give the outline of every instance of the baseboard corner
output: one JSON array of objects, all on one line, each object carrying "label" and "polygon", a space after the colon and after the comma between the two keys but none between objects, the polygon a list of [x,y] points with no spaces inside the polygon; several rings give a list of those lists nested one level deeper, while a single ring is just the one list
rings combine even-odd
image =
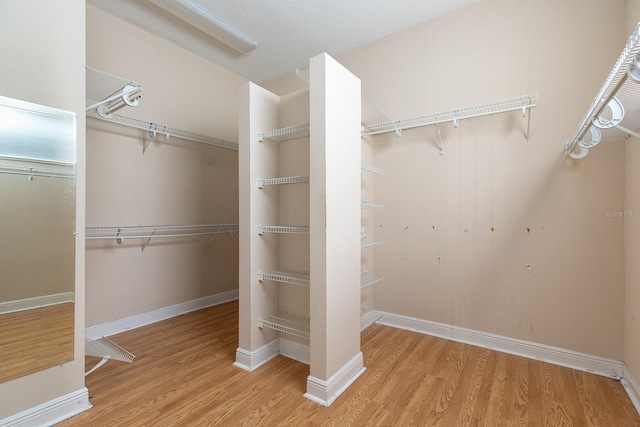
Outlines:
[{"label": "baseboard corner", "polygon": [[640,384],[638,381],[629,369],[626,364],[623,364],[623,373],[622,377],[620,381],[622,385],[633,404],[637,412],[640,414]]},{"label": "baseboard corner", "polygon": [[323,406],[329,406],[358,378],[367,370],[363,364],[363,354],[359,352],[339,370],[327,380],[319,379],[310,375],[307,379],[307,391],[303,396]]}]

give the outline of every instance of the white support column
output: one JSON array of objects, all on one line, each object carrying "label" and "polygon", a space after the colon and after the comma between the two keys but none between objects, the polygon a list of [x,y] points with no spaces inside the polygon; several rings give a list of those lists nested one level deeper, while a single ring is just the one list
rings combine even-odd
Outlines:
[{"label": "white support column", "polygon": [[362,354],[360,350],[360,249],[361,197],[360,190],[361,139],[360,132],[361,111],[360,80],[325,53],[310,59],[310,216],[311,300],[310,375],[307,381],[307,398],[328,406],[364,371]]}]

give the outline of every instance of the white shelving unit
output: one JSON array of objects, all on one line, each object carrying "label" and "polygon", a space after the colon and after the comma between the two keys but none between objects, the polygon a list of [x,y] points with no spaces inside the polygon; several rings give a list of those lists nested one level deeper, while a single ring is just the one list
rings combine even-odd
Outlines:
[{"label": "white shelving unit", "polygon": [[[384,205],[373,203],[364,199],[361,203],[361,209],[363,209],[363,222],[361,226],[361,249],[363,257],[363,264],[361,274],[361,291],[362,295],[361,310],[361,330],[365,329],[377,320],[372,313],[374,313],[367,302],[367,298],[373,298],[372,294],[366,294],[368,289],[382,282],[384,278],[376,276],[373,272],[367,270],[364,263],[367,262],[365,256],[368,250],[381,246],[383,242],[375,241],[366,234],[365,229],[366,227],[364,221],[366,215],[365,211],[378,211],[384,209]],[[383,170],[363,162],[361,165],[361,171],[375,175],[383,175]],[[375,264],[373,261],[368,261],[369,267],[373,269]],[[364,173],[361,179],[372,179],[371,175],[365,177]],[[373,219],[373,213],[370,213],[368,218]]]},{"label": "white shelving unit", "polygon": [[[364,370],[360,344],[360,296],[362,281],[359,264],[360,252],[358,229],[362,210],[360,192],[360,81],[325,54],[311,59],[309,92],[294,98],[278,96],[252,83],[248,83],[241,88],[240,142],[239,149],[240,226],[243,231],[240,235],[240,332],[235,365],[247,370],[253,370],[278,354],[309,362],[310,369],[305,397],[328,406]],[[290,123],[304,122],[308,123],[282,127]],[[330,155],[339,149],[341,156]]]}]

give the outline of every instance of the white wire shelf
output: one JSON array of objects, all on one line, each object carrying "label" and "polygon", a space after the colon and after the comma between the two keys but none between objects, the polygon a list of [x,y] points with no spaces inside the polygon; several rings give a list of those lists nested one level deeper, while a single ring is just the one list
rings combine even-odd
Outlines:
[{"label": "white wire shelf", "polygon": [[112,123],[127,127],[139,129],[148,132],[149,138],[143,149],[143,153],[145,152],[149,142],[159,134],[162,136],[162,140],[166,141],[172,136],[182,139],[230,150],[238,151],[238,144],[230,141],[206,136],[174,128],[154,122],[146,121],[118,114],[113,113],[109,119],[102,116],[94,109],[86,112],[87,117]]},{"label": "white wire shelf", "polygon": [[362,209],[381,210],[385,207],[384,206],[379,204],[375,204],[365,200],[361,202],[361,207]]},{"label": "white wire shelf", "polygon": [[[640,124],[640,84],[640,67],[638,55],[640,54],[640,22],[630,37],[617,60],[591,104],[571,139],[563,144],[566,155],[575,159],[583,158],[602,139],[620,137],[630,135],[640,137],[635,131]],[[620,108],[618,117],[613,117],[615,107]],[[608,106],[612,117],[604,117]],[[626,118],[628,124],[622,120]]]},{"label": "white wire shelf", "polygon": [[310,283],[310,278],[308,273],[300,272],[284,271],[280,270],[278,271],[272,270],[274,271],[262,272],[258,272],[259,281],[265,281],[265,280],[278,282],[288,284],[308,287]]},{"label": "white wire shelf", "polygon": [[278,234],[309,234],[310,228],[309,226],[297,226],[275,225],[258,225],[258,234],[267,234],[271,233]]},{"label": "white wire shelf", "polygon": [[304,124],[296,125],[278,129],[269,131],[261,132],[258,134],[260,142],[264,141],[268,139],[276,141],[284,141],[309,136],[310,132],[310,126],[309,122]]},{"label": "white wire shelf", "polygon": [[258,326],[261,328],[267,328],[290,334],[296,336],[307,339],[310,337],[310,319],[302,316],[293,315],[291,314],[281,312],[275,315],[270,315],[264,318],[258,318]]},{"label": "white wire shelf", "polygon": [[98,368],[111,359],[130,363],[134,360],[135,356],[131,353],[105,337],[96,340],[85,338],[85,355],[96,357],[100,357],[102,360],[97,363],[94,367],[85,373],[85,376],[96,370]]},{"label": "white wire shelf", "polygon": [[385,279],[376,276],[372,273],[368,271],[364,270],[363,270],[361,274],[361,289],[365,289],[366,288],[377,284],[383,280]]},{"label": "white wire shelf", "polygon": [[200,236],[211,236],[208,245],[219,234],[236,234],[239,230],[238,224],[234,223],[222,223],[218,224],[175,225],[106,226],[96,227],[85,227],[85,240],[115,240],[117,244],[123,244],[126,239],[141,239],[145,240],[142,244],[141,249],[142,253],[153,238],[170,238]]},{"label": "white wire shelf", "polygon": [[43,177],[56,178],[73,179],[77,178],[75,168],[71,169],[48,168],[42,167],[19,166],[17,165],[0,164],[0,173],[19,175],[23,175],[27,176],[29,180],[33,180],[34,177]]},{"label": "white wire shelf", "polygon": [[380,241],[373,241],[370,237],[366,236],[365,236],[361,238],[361,249],[367,249],[374,248],[380,246],[384,244],[384,242]]},{"label": "white wire shelf", "polygon": [[291,176],[287,177],[267,178],[258,178],[257,180],[258,184],[258,188],[263,188],[264,186],[277,185],[289,184],[302,183],[307,183],[311,180],[309,176]]},{"label": "white wire shelf", "polygon": [[453,122],[455,127],[457,127],[459,120],[520,110],[524,113],[529,109],[536,106],[536,102],[538,98],[538,94],[533,94],[504,100],[436,113],[429,114],[398,120],[363,126],[362,131],[363,136],[370,135],[374,135],[391,132],[399,133],[403,130],[419,127],[433,125],[446,122]]},{"label": "white wire shelf", "polygon": [[382,175],[384,171],[381,169],[365,163],[361,163],[361,170],[373,173],[380,175]]}]

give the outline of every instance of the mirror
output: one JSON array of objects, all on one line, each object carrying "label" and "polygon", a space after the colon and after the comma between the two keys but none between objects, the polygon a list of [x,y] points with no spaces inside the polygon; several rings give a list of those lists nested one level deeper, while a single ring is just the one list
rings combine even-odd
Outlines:
[{"label": "mirror", "polygon": [[73,360],[74,356],[75,227],[75,185],[76,119],[73,113],[0,96],[0,383]]}]

